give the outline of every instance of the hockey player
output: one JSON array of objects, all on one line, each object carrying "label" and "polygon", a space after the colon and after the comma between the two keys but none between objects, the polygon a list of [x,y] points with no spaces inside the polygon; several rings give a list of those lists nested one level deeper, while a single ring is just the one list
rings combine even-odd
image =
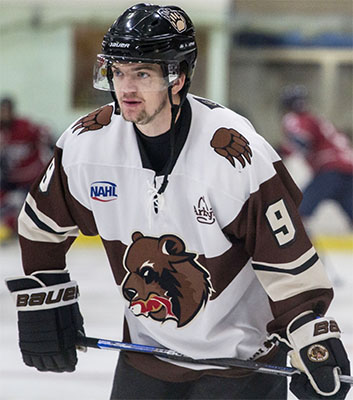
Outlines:
[{"label": "hockey player", "polygon": [[316,116],[309,111],[307,102],[308,94],[307,89],[301,85],[290,85],[283,88],[280,98],[282,108],[284,113],[282,121],[282,128],[284,135],[280,152],[285,157],[297,153],[302,154],[313,173],[312,179],[303,191],[303,200],[299,209],[302,218],[306,219],[312,216],[319,205],[326,200],[332,200],[336,202],[344,213],[353,229],[353,152],[351,144],[346,136],[342,133],[337,131],[331,122]]},{"label": "hockey player", "polygon": [[[10,279],[6,283],[17,299],[20,346],[25,363],[42,371],[74,371],[77,360],[75,342],[78,330],[83,332],[83,320],[79,312],[77,283],[71,280],[65,264],[65,255],[80,230],[86,235],[98,235],[102,238],[116,282],[126,303],[124,341],[170,348],[195,358],[234,357],[267,361],[284,366],[287,354],[277,342],[284,341],[290,350],[292,363],[304,373],[292,378],[291,389],[300,398],[344,398],[349,389],[348,384],[339,384],[338,373],[349,374],[349,362],[341,341],[337,323],[324,315],[334,293],[318,257],[303,228],[297,209],[301,196],[277,154],[245,118],[212,101],[188,94],[197,56],[194,28],[187,14],[179,7],[138,4],[125,11],[113,24],[105,36],[95,69],[94,87],[112,92],[114,101],[74,122],[58,140],[53,160],[31,189],[19,218],[19,230],[25,277]],[[187,364],[143,354],[121,352],[116,370],[111,399],[275,399],[285,399],[287,394],[286,378],[250,373],[244,370]]]},{"label": "hockey player", "polygon": [[45,126],[34,123],[24,118],[19,118],[16,114],[15,104],[13,99],[9,97],[3,97],[0,102],[0,169],[1,173],[0,188],[0,242],[10,238],[17,232],[17,218],[26,195],[29,190],[31,185],[51,157],[51,138],[48,130]]}]

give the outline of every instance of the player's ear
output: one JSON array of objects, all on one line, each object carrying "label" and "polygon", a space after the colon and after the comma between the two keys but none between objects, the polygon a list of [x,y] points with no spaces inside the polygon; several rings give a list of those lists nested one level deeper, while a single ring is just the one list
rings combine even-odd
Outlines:
[{"label": "player's ear", "polygon": [[172,94],[174,95],[176,94],[183,88],[185,81],[186,78],[185,73],[181,73],[180,75],[173,84],[172,89]]}]

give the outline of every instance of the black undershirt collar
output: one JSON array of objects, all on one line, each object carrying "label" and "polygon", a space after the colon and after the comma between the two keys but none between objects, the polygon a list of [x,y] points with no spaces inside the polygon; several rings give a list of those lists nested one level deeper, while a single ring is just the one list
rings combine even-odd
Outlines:
[{"label": "black undershirt collar", "polygon": [[[142,162],[143,168],[150,169],[156,172],[157,176],[165,174],[171,151],[170,134],[170,130],[162,134],[155,137],[150,137],[145,135],[139,130],[135,124],[134,124],[138,145]],[[173,168],[177,160],[187,138],[191,122],[191,108],[188,100],[185,100],[184,104],[182,105],[180,114],[175,126],[175,149],[172,164],[172,168]]]}]

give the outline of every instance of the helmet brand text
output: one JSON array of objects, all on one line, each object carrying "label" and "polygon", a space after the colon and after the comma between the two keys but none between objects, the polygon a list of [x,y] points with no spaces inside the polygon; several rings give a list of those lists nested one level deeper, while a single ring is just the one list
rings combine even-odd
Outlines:
[{"label": "helmet brand text", "polygon": [[128,48],[130,47],[130,43],[118,42],[111,42],[110,44],[109,42],[109,47],[124,48]]}]

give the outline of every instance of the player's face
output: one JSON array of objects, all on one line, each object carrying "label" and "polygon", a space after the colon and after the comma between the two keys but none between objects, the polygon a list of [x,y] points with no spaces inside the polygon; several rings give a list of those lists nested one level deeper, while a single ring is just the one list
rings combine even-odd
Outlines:
[{"label": "player's face", "polygon": [[170,108],[167,91],[167,85],[163,77],[161,67],[157,64],[132,63],[128,64],[123,64],[117,63],[112,65],[114,87],[123,118],[138,125],[145,125],[160,120],[170,119]]}]

